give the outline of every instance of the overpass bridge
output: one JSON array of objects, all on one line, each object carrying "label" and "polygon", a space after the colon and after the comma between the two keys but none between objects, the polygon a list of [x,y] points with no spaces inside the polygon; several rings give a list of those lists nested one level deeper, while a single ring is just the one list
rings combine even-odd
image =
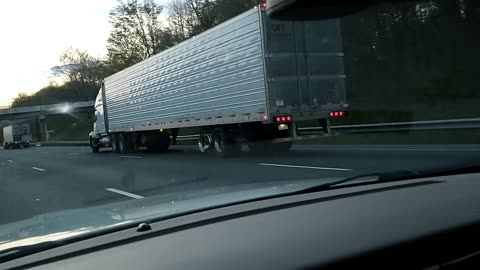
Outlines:
[{"label": "overpass bridge", "polygon": [[42,105],[23,107],[10,108],[0,109],[0,128],[12,124],[30,121],[38,121],[39,134],[41,134],[41,140],[44,141],[47,130],[47,119],[49,115],[82,113],[93,113],[95,100],[91,101],[71,102],[64,102],[56,104]]}]

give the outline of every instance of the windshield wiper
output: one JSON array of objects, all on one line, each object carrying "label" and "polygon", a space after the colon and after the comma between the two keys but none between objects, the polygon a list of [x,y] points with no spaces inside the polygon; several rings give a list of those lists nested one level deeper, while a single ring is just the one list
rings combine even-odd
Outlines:
[{"label": "windshield wiper", "polygon": [[429,169],[404,169],[385,172],[362,174],[331,182],[321,184],[298,191],[292,192],[292,194],[301,194],[329,190],[334,188],[339,185],[353,182],[368,177],[377,177],[377,179],[358,182],[355,182],[355,184],[363,185],[368,184],[374,184],[407,180],[451,175],[475,173],[480,172],[480,165],[467,165],[463,164],[461,165]]}]

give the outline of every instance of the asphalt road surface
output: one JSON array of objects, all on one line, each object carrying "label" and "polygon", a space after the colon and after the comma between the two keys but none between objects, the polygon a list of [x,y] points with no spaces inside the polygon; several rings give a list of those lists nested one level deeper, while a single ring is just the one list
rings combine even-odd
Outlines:
[{"label": "asphalt road surface", "polygon": [[118,201],[139,199],[175,191],[208,187],[261,182],[284,181],[295,181],[307,179],[316,179],[324,181],[365,173],[411,168],[427,168],[445,166],[455,163],[480,161],[480,145],[412,145],[408,146],[392,145],[346,145],[336,146],[300,145],[294,147],[288,154],[278,155],[256,155],[245,153],[233,158],[222,159],[211,155],[202,153],[189,146],[176,146],[166,153],[153,154],[142,152],[127,154],[116,154],[106,149],[97,154],[91,153],[89,147],[32,147],[27,149],[7,150],[0,150],[0,224],[9,223],[51,211],[89,207]]}]

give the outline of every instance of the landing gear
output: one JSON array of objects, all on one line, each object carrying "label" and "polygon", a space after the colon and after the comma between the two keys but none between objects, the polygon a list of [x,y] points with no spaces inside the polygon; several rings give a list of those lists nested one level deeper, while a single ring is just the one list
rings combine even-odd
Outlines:
[{"label": "landing gear", "polygon": [[118,152],[121,153],[128,153],[129,151],[129,136],[126,134],[124,134],[122,133],[118,135]]},{"label": "landing gear", "polygon": [[119,153],[120,150],[119,149],[118,135],[115,133],[113,133],[109,136],[111,136],[112,150],[115,153]]}]

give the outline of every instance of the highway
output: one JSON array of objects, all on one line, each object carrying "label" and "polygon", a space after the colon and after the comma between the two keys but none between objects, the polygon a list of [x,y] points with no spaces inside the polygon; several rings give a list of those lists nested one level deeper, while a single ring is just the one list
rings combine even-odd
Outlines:
[{"label": "highway", "polygon": [[480,161],[480,145],[412,145],[408,146],[394,145],[340,145],[336,146],[306,145],[295,145],[289,154],[279,155],[254,155],[250,153],[243,153],[236,157],[223,159],[199,152],[193,146],[174,146],[166,153],[152,153],[142,152],[127,154],[117,154],[105,149],[97,154],[91,153],[89,148],[81,146],[47,147],[32,147],[27,149],[7,150],[0,150],[0,224],[26,219],[39,214],[60,210],[89,207],[118,201],[140,199],[174,191],[250,183],[280,181],[295,181],[307,179],[317,179],[322,182],[368,172],[375,172],[411,168],[427,168],[445,166],[454,163]]}]

